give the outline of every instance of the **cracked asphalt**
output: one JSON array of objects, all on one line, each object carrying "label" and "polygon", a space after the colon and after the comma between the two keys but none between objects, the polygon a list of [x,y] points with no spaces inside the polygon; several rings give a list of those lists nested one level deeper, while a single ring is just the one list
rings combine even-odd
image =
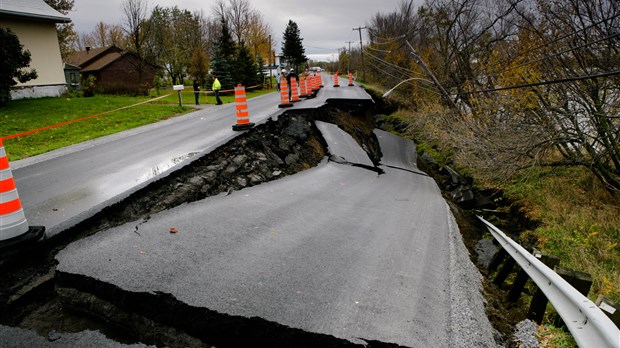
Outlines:
[{"label": "cracked asphalt", "polygon": [[360,339],[414,347],[494,347],[492,328],[485,315],[478,271],[470,261],[454,219],[435,182],[429,177],[419,174],[415,164],[415,145],[409,141],[377,130],[383,154],[383,174],[350,164],[366,161],[353,139],[335,126],[324,124],[319,126],[327,141],[331,155],[346,160],[337,162],[327,161],[301,173],[261,185],[183,205],[154,215],[146,222],[132,222],[75,242],[58,254],[58,272],[85,276],[128,292],[170,294],[176,301],[198,308],[204,308],[238,318],[258,317],[275,324],[361,343]]}]

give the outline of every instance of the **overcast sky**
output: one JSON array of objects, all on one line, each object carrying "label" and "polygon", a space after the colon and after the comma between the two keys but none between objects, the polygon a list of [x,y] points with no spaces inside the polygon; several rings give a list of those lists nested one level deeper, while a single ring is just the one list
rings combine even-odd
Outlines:
[{"label": "overcast sky", "polygon": [[[297,23],[300,30],[307,56],[311,59],[318,60],[332,60],[332,53],[337,58],[338,48],[349,47],[347,41],[353,41],[352,45],[359,47],[359,33],[351,29],[366,25],[374,14],[380,12],[384,13],[395,11],[402,0],[250,0],[251,5],[262,14],[266,22],[270,24],[272,31],[272,37],[276,51],[280,53],[282,36],[289,19]],[[74,10],[67,15],[72,19],[78,33],[91,32],[99,21],[109,24],[121,24],[124,18],[121,4],[123,0],[75,0]],[[212,16],[212,9],[216,0],[146,0],[149,5],[149,10],[158,5],[165,7],[177,6],[182,9],[195,10],[202,10],[206,16]],[[423,0],[416,0],[418,4]],[[366,35],[362,38],[366,42]]]}]

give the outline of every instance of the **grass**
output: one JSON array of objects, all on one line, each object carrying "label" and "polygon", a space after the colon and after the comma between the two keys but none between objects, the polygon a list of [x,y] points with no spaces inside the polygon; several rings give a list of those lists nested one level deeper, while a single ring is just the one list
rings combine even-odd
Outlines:
[{"label": "grass", "polygon": [[540,343],[540,348],[577,348],[577,345],[574,340],[571,334],[564,330],[555,327],[551,325],[540,325],[538,331],[538,336]]},{"label": "grass", "polygon": [[531,169],[505,186],[505,192],[513,199],[518,201],[527,207],[527,212],[531,218],[544,222],[542,226],[526,233],[535,239],[542,250],[560,257],[562,266],[591,274],[593,281],[590,298],[595,301],[598,295],[604,295],[616,302],[620,301],[620,208],[618,200],[605,191],[586,168],[572,167],[571,168],[541,169]]},{"label": "grass", "polygon": [[[179,107],[177,93],[158,100],[59,127],[11,139],[2,139],[10,161],[13,161],[33,156],[63,147],[156,122],[184,114],[195,109],[187,105],[192,105],[195,99],[192,92],[183,94],[184,106]],[[5,106],[0,108],[0,136],[4,137],[45,127],[75,120],[154,99],[147,96],[123,96],[97,95],[93,97],[27,99],[11,101]],[[272,92],[272,90],[246,92],[248,98],[254,97]],[[223,95],[222,99],[224,103],[234,102],[234,95]],[[214,97],[210,94],[207,98],[208,104],[214,104]],[[201,103],[205,103],[205,96],[201,94]]]}]

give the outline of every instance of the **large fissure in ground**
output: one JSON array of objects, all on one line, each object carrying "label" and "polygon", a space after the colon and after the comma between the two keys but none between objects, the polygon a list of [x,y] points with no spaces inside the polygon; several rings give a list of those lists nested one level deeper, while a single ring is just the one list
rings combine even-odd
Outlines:
[{"label": "large fissure in ground", "polygon": [[[77,296],[74,286],[57,288],[61,293],[70,295],[59,298],[56,286],[59,278],[54,271],[56,253],[72,242],[103,230],[135,220],[138,234],[140,221],[148,220],[152,214],[186,203],[275,180],[315,166],[326,156],[326,144],[313,121],[319,120],[337,124],[357,140],[376,165],[381,156],[377,139],[372,132],[375,127],[371,103],[342,101],[314,109],[293,110],[243,133],[228,143],[200,157],[196,155],[180,168],[134,193],[125,199],[104,209],[92,217],[46,241],[15,254],[0,265],[3,278],[0,287],[0,324],[34,329],[46,337],[52,332],[75,332],[87,329],[97,329],[119,341],[129,343],[145,339],[152,344],[165,345],[191,345],[206,338],[180,334],[183,329],[165,324],[156,324],[157,319],[143,317],[139,321],[158,328],[157,335],[143,337],[139,328],[128,331],[122,321],[137,320],[138,316],[119,309],[115,318],[121,320],[115,324],[85,308],[98,303],[103,310],[116,307],[81,290]],[[321,346],[342,346],[343,342],[333,337],[316,335],[262,321],[259,326],[264,332],[266,327],[272,327],[273,333],[292,340],[314,342]],[[187,308],[167,297],[163,296],[170,308],[181,308],[177,314],[180,322]],[[230,323],[251,327],[256,321],[235,318]],[[65,275],[65,283],[77,286],[72,277]],[[187,337],[185,343],[176,342],[171,337]],[[374,346],[383,346],[378,342],[368,342]],[[121,293],[112,291],[112,298]],[[151,299],[149,294],[144,294],[144,299]],[[220,327],[215,331],[227,332]],[[75,302],[79,299],[83,300],[80,305]]]}]

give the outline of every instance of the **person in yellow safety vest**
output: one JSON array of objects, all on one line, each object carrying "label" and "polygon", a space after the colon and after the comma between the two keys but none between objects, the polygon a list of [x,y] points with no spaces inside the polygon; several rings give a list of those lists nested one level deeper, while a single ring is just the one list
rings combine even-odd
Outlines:
[{"label": "person in yellow safety vest", "polygon": [[220,98],[219,96],[219,92],[221,89],[221,84],[217,78],[218,77],[214,75],[214,81],[212,86],[212,90],[214,91],[216,101],[216,105],[222,105],[223,103]]}]

